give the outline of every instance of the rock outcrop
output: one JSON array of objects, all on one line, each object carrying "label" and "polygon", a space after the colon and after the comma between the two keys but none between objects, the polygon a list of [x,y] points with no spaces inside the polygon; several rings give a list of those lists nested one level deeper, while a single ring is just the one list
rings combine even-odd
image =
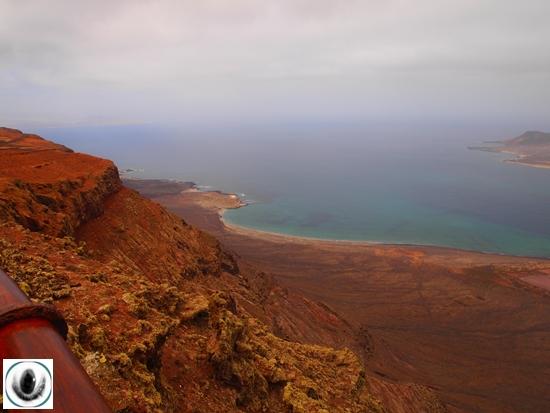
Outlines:
[{"label": "rock outcrop", "polygon": [[35,135],[24,134],[14,129],[0,128],[0,156],[2,163],[0,167],[0,219],[14,221],[30,229],[57,236],[71,235],[82,224],[100,215],[103,211],[106,198],[120,189],[121,185],[117,169],[111,161],[101,159],[84,154],[76,153],[60,145],[54,144]]}]

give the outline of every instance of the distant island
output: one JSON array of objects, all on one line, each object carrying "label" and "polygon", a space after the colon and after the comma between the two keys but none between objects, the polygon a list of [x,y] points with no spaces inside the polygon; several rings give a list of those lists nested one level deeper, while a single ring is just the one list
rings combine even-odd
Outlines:
[{"label": "distant island", "polygon": [[528,131],[519,136],[508,140],[498,141],[488,141],[484,143],[490,146],[470,146],[469,149],[476,150],[480,150],[493,152],[510,153],[516,155],[516,158],[506,160],[506,162],[522,164],[533,167],[544,168],[550,168],[550,133],[535,131]]}]

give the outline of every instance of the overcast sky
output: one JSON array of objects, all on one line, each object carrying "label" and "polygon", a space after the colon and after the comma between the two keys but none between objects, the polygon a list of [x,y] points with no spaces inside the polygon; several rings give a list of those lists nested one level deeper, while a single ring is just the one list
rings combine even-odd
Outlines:
[{"label": "overcast sky", "polygon": [[115,1],[33,0],[0,0],[0,123],[9,125],[34,124],[85,124],[159,122],[197,120],[216,121],[241,119],[272,120],[331,119],[502,119],[516,118],[537,123],[549,118],[550,110],[550,1],[546,0],[233,0]]}]

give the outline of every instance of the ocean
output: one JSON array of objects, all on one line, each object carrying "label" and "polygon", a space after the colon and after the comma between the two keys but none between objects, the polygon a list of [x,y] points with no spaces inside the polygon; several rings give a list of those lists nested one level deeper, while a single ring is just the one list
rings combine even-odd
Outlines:
[{"label": "ocean", "polygon": [[412,126],[368,126],[357,124],[295,124],[289,125],[158,126],[153,125],[46,128],[33,128],[37,133],[75,149],[114,160],[121,170],[131,168],[135,177],[176,179],[195,182],[205,187],[238,193],[251,204],[247,207],[226,212],[225,219],[234,224],[261,230],[305,237],[443,246],[516,255],[550,257],[550,169],[540,169],[501,162],[511,155],[469,150],[467,146],[494,139],[514,137],[522,132],[488,127]]}]

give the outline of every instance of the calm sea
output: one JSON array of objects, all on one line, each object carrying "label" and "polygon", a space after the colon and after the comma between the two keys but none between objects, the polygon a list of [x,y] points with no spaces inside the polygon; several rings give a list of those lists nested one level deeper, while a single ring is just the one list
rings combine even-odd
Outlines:
[{"label": "calm sea", "polygon": [[467,146],[488,139],[511,137],[523,131],[496,131],[489,128],[413,127],[373,127],[331,124],[325,125],[191,127],[125,126],[59,128],[37,129],[38,133],[81,151],[113,159],[119,167],[139,169],[135,176],[189,180],[217,189],[240,193],[253,205],[226,213],[229,222],[252,228],[294,235],[322,238],[436,245],[520,255],[550,256],[550,171],[504,163],[506,155],[468,150]]}]

